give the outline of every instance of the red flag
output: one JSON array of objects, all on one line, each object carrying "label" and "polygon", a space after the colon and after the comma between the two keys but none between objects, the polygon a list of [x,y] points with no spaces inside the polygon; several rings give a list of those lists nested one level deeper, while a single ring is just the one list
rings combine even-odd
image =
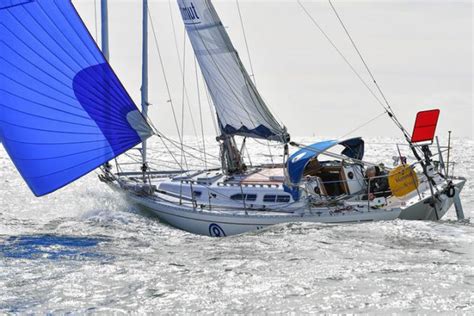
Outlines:
[{"label": "red flag", "polygon": [[412,135],[411,142],[415,143],[427,141],[433,141],[435,133],[440,112],[440,109],[432,109],[434,110],[421,111],[417,113],[417,115]]}]

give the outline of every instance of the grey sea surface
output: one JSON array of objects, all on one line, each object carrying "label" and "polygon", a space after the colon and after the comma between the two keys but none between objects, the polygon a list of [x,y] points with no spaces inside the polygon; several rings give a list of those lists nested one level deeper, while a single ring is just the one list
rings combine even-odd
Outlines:
[{"label": "grey sea surface", "polygon": [[[439,222],[397,220],[393,221],[344,225],[300,224],[279,225],[261,232],[225,238],[215,238],[193,235],[163,224],[152,215],[139,210],[100,182],[94,172],[65,188],[45,197],[35,198],[18,174],[4,149],[0,145],[0,313],[131,312],[158,312],[162,314],[227,313],[369,313],[474,314],[474,225],[468,220],[458,223],[453,209]],[[462,197],[466,217],[472,217],[474,206],[474,141],[454,140],[451,158],[457,162],[454,172],[468,178]],[[388,164],[397,153],[394,139],[374,138],[366,141],[366,160]],[[153,166],[176,167],[176,163],[157,139],[151,142]],[[269,161],[269,152],[264,144],[249,144],[249,156],[254,162]],[[202,168],[204,164],[196,157],[187,157],[188,165]],[[218,150],[211,138],[206,144],[208,153],[216,155]],[[178,161],[182,162],[178,147],[170,146]],[[277,161],[281,150],[275,147],[271,149]],[[306,144],[315,139],[301,137],[298,141]],[[210,165],[217,163],[214,157],[206,161]],[[408,154],[408,148],[401,146],[402,152]]]}]

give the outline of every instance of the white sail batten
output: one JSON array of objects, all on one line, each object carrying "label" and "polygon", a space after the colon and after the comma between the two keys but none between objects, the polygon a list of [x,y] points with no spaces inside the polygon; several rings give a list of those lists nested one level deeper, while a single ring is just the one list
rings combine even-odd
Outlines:
[{"label": "white sail batten", "polygon": [[204,77],[213,102],[215,106],[222,135],[235,135],[287,142],[289,138],[285,128],[277,121],[262,99],[240,59],[238,53],[234,47],[211,1],[207,0],[177,0],[180,10],[190,41]]}]

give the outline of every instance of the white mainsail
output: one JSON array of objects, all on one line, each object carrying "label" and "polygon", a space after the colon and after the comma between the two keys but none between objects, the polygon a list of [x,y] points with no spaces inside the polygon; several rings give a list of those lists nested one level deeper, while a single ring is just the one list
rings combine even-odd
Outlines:
[{"label": "white mainsail", "polygon": [[257,91],[231,42],[229,37],[211,1],[207,0],[177,0],[187,32],[216,109],[220,128],[223,135],[236,135],[287,142],[289,138],[285,128],[277,122]]}]

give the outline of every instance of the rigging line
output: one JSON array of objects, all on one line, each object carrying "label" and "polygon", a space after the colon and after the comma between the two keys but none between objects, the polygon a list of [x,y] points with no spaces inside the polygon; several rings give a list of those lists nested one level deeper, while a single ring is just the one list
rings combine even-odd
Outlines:
[{"label": "rigging line", "polygon": [[266,143],[256,138],[253,138],[252,140],[257,143],[263,146],[274,147],[274,148],[281,147],[281,143],[272,144],[269,140],[266,140]]},{"label": "rigging line", "polygon": [[269,152],[271,163],[274,164],[273,154],[271,148],[269,141],[267,139],[266,143],[267,141],[267,147]]},{"label": "rigging line", "polygon": [[[183,67],[181,72],[182,78],[182,85],[181,106],[181,135],[183,135],[183,139],[181,143],[181,164],[185,158],[184,155],[184,149],[183,145],[184,141],[184,123],[185,119],[184,115],[185,97],[185,81],[186,59],[186,48],[185,35],[183,32]],[[186,164],[186,168],[189,169],[187,165],[187,161]],[[173,26],[174,28],[174,22],[173,24],[172,22]],[[178,54],[178,59],[179,57],[179,52]]]},{"label": "rigging line", "polygon": [[[245,111],[250,121],[251,122],[256,125],[251,115],[247,110],[243,102],[238,96],[227,79],[222,70],[219,66],[210,50],[206,44],[206,42],[203,38],[196,25],[194,25],[194,30],[199,37],[205,49],[214,65],[216,69],[219,73],[225,83],[229,88],[236,100],[240,105],[241,109]],[[234,61],[236,61],[240,68],[243,76],[248,75],[239,58],[237,52],[233,46],[226,32],[220,28],[217,28],[222,40],[223,40],[227,46],[227,48],[232,54]],[[208,2],[206,2],[207,7],[212,16],[215,21],[219,21],[223,25],[219,17],[212,4]],[[255,97],[259,98],[258,97],[258,92],[256,92],[250,80],[249,83],[245,85],[248,90],[251,89],[255,93]],[[256,106],[251,93],[249,91],[253,104],[255,108],[264,120],[266,121],[265,117],[260,111],[260,109]],[[212,97],[212,91],[209,91],[211,95]],[[271,114],[267,108],[267,112]],[[274,124],[267,124],[271,126]],[[263,106],[262,101],[260,104]],[[274,119],[275,123],[277,121]]]},{"label": "rigging line", "polygon": [[[180,72],[183,78],[183,88],[182,103],[186,102],[190,116],[194,134],[195,137],[198,138],[197,130],[192,112],[190,105],[189,96],[186,86],[185,81],[185,56],[183,58],[183,62],[181,62],[181,59],[179,47],[177,39],[176,26],[175,28],[174,17],[173,12],[171,4],[171,0],[169,0],[168,3],[170,18],[172,26],[174,42],[179,66]],[[183,39],[184,45],[183,43],[184,55],[185,55],[186,43],[186,32],[187,31],[183,30],[183,35],[184,41]]]},{"label": "rigging line", "polygon": [[381,117],[387,113],[387,111],[386,110],[379,114],[367,121],[343,135],[338,138],[339,139],[345,138],[347,136],[364,127],[368,125],[374,121]]},{"label": "rigging line", "polygon": [[[260,115],[263,120],[272,130],[280,132],[282,129],[282,125],[277,121],[282,121],[272,113],[266,104],[249,75],[241,60],[237,51],[233,45],[231,40],[222,24],[222,29],[218,29],[218,30],[230,51],[232,50],[235,61],[240,69],[242,75],[245,82],[246,82],[245,86],[248,92],[254,106],[254,107]],[[221,21],[214,7],[211,3],[207,3],[208,8],[213,15],[216,20]],[[241,23],[245,40],[246,36],[243,26],[243,20],[241,19]],[[246,40],[247,52],[250,61],[250,55],[247,42]],[[239,9],[239,16],[241,17],[240,6]],[[275,135],[279,135],[281,133],[274,133]]]},{"label": "rigging line", "polygon": [[252,73],[250,76],[252,77],[254,85],[257,86],[256,82],[256,78],[251,58],[249,47],[246,34],[240,7],[239,0],[236,0],[236,4],[240,21],[241,26],[244,40],[246,48],[248,58],[249,62],[250,69]]},{"label": "rigging line", "polygon": [[[182,102],[181,113],[182,117],[181,128],[181,134],[183,137],[181,140],[181,162],[183,158],[187,169],[189,169],[183,146],[184,144],[184,106],[185,100],[188,101],[187,103],[190,113],[193,129],[197,139],[197,134],[193,117],[192,112],[190,108],[189,102],[189,98],[187,92],[185,82],[185,69],[182,68],[177,39],[174,21],[173,14],[171,6],[171,1],[169,0],[168,3],[169,11],[173,30],[173,34],[176,51],[178,59],[179,66],[183,79],[182,83],[183,85]],[[186,54],[186,33],[183,29],[183,63],[185,68]],[[179,204],[181,204],[182,188],[182,182],[181,180],[180,191],[180,200]],[[193,190],[191,184],[191,191]],[[186,97],[186,99],[184,98],[184,94]]]},{"label": "rigging line", "polygon": [[[219,132],[216,121],[218,114],[217,116],[217,111],[215,105],[212,104],[212,100],[209,93],[208,89],[207,84],[204,77],[202,73],[201,74],[204,84],[204,90],[206,94],[207,100],[207,101],[211,115],[211,118],[213,125],[215,133],[215,135],[218,135]],[[213,111],[215,114],[215,116],[212,115]]]},{"label": "rigging line", "polygon": [[164,140],[161,136],[160,138],[161,140],[166,149],[171,156],[175,162],[183,172],[184,170],[184,169],[180,163],[178,162],[176,158],[171,151],[164,141]]},{"label": "rigging line", "polygon": [[[172,168],[176,169],[176,163],[173,161],[162,159],[153,158],[153,162],[149,162],[150,168],[150,170],[159,170],[160,167]],[[141,157],[134,156],[130,156],[126,156],[129,157],[137,164],[142,164]],[[190,166],[194,168],[202,168],[202,164],[191,164],[188,166]],[[218,164],[213,164],[214,167],[218,167],[220,165]],[[121,163],[124,164],[133,164],[131,163]],[[158,163],[154,162],[159,162],[159,165]]]},{"label": "rigging line", "polygon": [[[151,165],[153,169],[158,170],[161,168],[176,169],[176,164],[174,161],[166,160],[158,160],[159,164],[155,163],[152,163]],[[202,164],[197,163],[193,163],[188,166],[192,167],[195,170],[202,170]],[[217,169],[221,166],[218,164],[212,164],[212,168],[210,169]]]},{"label": "rigging line", "polygon": [[[193,158],[199,161],[203,161],[201,160],[203,159],[198,156],[194,155],[188,151],[184,151],[184,153],[191,157],[192,158]],[[170,142],[174,147],[181,150],[181,147],[172,142]],[[187,160],[184,161],[187,163]],[[168,140],[169,142],[169,139]]]},{"label": "rigging line", "polygon": [[[240,6],[239,0],[236,0],[236,3],[239,17],[243,35],[246,48],[247,55],[248,57],[251,74],[247,74],[251,79],[252,80],[255,87],[257,86],[255,73],[254,70],[247,38]],[[259,93],[258,91],[254,91],[256,95],[257,98],[257,102],[262,103],[267,107],[267,111],[264,110],[265,113],[274,117],[276,122],[279,124],[283,121],[277,115],[269,110],[268,107],[263,99],[263,98]]]},{"label": "rigging line", "polygon": [[[271,147],[280,147],[281,145],[282,144],[278,143],[274,145],[271,144],[269,140],[265,140],[265,142],[258,140],[260,139],[254,138],[253,141],[254,141],[258,144],[262,146],[267,147],[267,148],[269,152],[270,161],[274,164],[273,156],[274,158],[274,156],[272,152]],[[244,147],[247,149],[247,146]]]},{"label": "rigging line", "polygon": [[[176,169],[176,163],[172,161],[153,158],[153,161],[157,161],[161,163],[159,164],[154,163],[149,161],[149,165],[148,170],[153,171],[158,171],[161,167],[172,169]],[[136,157],[125,153],[124,155],[132,161],[122,162],[121,165],[133,165],[135,164],[140,165],[142,164],[141,157]]]},{"label": "rigging line", "polygon": [[297,0],[298,5],[299,5],[307,16],[323,35],[326,39],[336,51],[339,55],[350,68],[352,71],[358,78],[380,105],[385,109],[385,105],[380,100],[374,92],[365,81],[354,67],[339,49],[322,28],[315,19],[306,8],[300,1],[301,0]]},{"label": "rigging line", "polygon": [[202,111],[202,107],[200,91],[199,77],[198,73],[197,60],[195,55],[194,57],[194,62],[195,78],[196,82],[197,98],[198,102],[199,114],[201,130],[202,143],[203,147],[203,151],[204,155],[203,155],[205,167],[205,169],[207,169],[206,148],[204,133],[203,118]]},{"label": "rigging line", "polygon": [[[255,73],[253,67],[251,56],[248,43],[244,25],[243,18],[241,12],[239,0],[236,0],[236,4],[240,21],[241,26],[245,44],[248,58],[249,62],[250,69],[252,73],[250,76],[253,80],[254,85],[257,86]],[[270,146],[268,139],[267,141],[267,145],[270,156],[271,162],[274,163],[273,159],[273,155]]]},{"label": "rigging line", "polygon": [[351,43],[361,60],[364,66],[372,80],[378,91],[379,92],[388,108],[388,114],[402,131],[408,138],[408,133],[396,117],[393,110],[390,105],[385,95],[381,89],[375,78],[358,48],[349,32],[338,13],[335,7],[330,0],[328,0],[329,3],[337,18],[349,39]]},{"label": "rigging line", "polygon": [[[195,136],[198,141],[198,147],[200,147],[201,146],[198,135],[194,118],[193,112],[191,108],[191,103],[189,97],[188,90],[186,84],[185,78],[186,66],[186,41],[187,37],[186,32],[183,28],[183,58],[183,92],[185,93],[187,109],[188,109],[190,115],[193,131]],[[195,58],[194,53],[193,56]]]},{"label": "rigging line", "polygon": [[[241,63],[237,52],[224,28],[224,26],[214,7],[212,3],[207,2],[206,4],[207,8],[212,16],[213,20],[219,22],[222,29],[218,27],[217,30],[228,51],[231,55],[233,60],[235,61],[239,68],[243,77],[247,91],[248,91],[253,104],[261,116],[265,120],[264,116],[261,114],[259,109],[257,105],[253,95],[245,76],[246,73],[248,78],[247,72],[244,67]],[[220,68],[214,57],[196,26],[195,25],[195,30],[204,46],[206,50],[216,69],[219,73],[238,103],[240,104],[240,108],[246,113],[250,121],[251,122],[256,125],[252,118],[251,114],[247,110],[245,107],[245,100],[241,100],[234,90],[224,74]],[[250,84],[251,86],[251,81],[249,76]],[[227,109],[222,109],[223,112]],[[210,91],[212,96],[212,91]]]},{"label": "rigging line", "polygon": [[[169,83],[167,78],[163,59],[162,57],[160,48],[158,43],[157,34],[156,35],[153,19],[152,17],[150,8],[148,6],[148,13],[150,20],[150,22],[154,39],[155,46],[157,50],[160,64],[167,92],[168,98],[168,103],[170,104],[176,129],[179,138],[182,143],[182,136],[180,133],[179,126],[174,106],[171,95]],[[159,135],[164,136],[160,132]],[[158,135],[158,130],[157,133]]]},{"label": "rigging line", "polygon": [[[361,163],[364,165],[373,166],[377,166],[378,164],[353,158],[340,154],[333,153],[328,151],[328,150],[322,152],[318,150],[311,147],[311,145],[302,144],[294,142],[289,143],[291,146],[307,150],[318,154],[319,155],[324,155],[333,158],[349,160],[354,162]],[[391,168],[385,167],[389,170]]]},{"label": "rigging line", "polygon": [[[221,77],[223,82],[228,86],[230,91],[235,98],[236,102],[240,104],[240,108],[247,114],[248,118],[252,123],[256,125],[251,115],[247,110],[243,102],[236,93],[229,82],[221,69],[207,46],[205,41],[197,28],[195,26],[195,30],[199,37],[203,45],[216,69]],[[237,54],[235,50],[229,40],[225,43],[229,46],[228,47],[229,52],[233,53],[233,57],[235,60]],[[225,42],[225,34],[219,29],[219,33],[221,37]],[[239,63],[237,59],[240,69],[246,73],[245,68]],[[207,93],[212,95],[211,96],[214,100],[213,92],[208,89]],[[216,106],[216,115],[219,121],[219,113]],[[227,110],[232,110],[230,109],[220,109],[228,114]],[[220,21],[217,15],[213,18]],[[204,77],[207,87],[209,86],[204,75]],[[255,103],[252,96],[251,96],[254,107]],[[249,89],[249,85],[250,84],[246,84],[246,88]],[[259,108],[255,107],[259,112],[261,114]],[[211,10],[208,2],[208,9]],[[250,77],[248,83],[252,84],[251,83]],[[232,111],[236,116],[237,112]],[[247,82],[244,75],[244,81]],[[214,10],[210,12],[215,12]]]},{"label": "rigging line", "polygon": [[[164,139],[170,142],[173,146],[174,147],[180,150],[181,150],[181,143],[179,142],[177,142],[169,138],[168,138],[162,134],[159,134],[159,137]],[[187,151],[184,152],[186,153],[191,156],[191,157],[199,160],[202,161],[202,159],[194,155]],[[198,151],[198,150],[190,146],[184,145],[183,147],[194,151]],[[215,159],[220,159],[216,156],[212,155],[208,153],[206,153],[206,155]]]},{"label": "rigging line", "polygon": [[178,161],[171,151],[168,146],[163,139],[163,138],[159,137],[161,138],[161,141],[170,155],[171,155],[171,159],[172,157],[174,161],[178,165],[180,169],[184,171],[184,169],[182,165],[181,164],[180,165]]},{"label": "rigging line", "polygon": [[[185,171],[184,170],[166,144],[161,137],[159,137],[163,143],[164,146],[167,150],[169,154],[173,159],[180,169],[181,171]],[[125,152],[125,156],[126,156],[134,161],[139,164],[142,164],[141,157],[139,158],[135,157],[129,152]],[[164,160],[158,159],[152,159],[155,160],[162,161]],[[166,161],[166,163],[172,163],[167,161]],[[154,165],[151,161],[150,164],[152,164]],[[152,169],[151,167],[150,169]]]},{"label": "rigging line", "polygon": [[246,146],[247,144],[246,139],[247,141],[247,137],[244,137],[241,145],[241,149],[240,151],[242,158],[245,158],[245,153],[247,153],[249,166],[252,166],[252,162],[251,161],[249,152],[247,146]]},{"label": "rigging line", "polygon": [[[183,30],[183,59],[182,80],[183,87],[182,95],[181,120],[182,120],[181,125],[181,135],[183,135],[183,138],[181,144],[181,150],[182,154],[181,159],[184,160],[185,165],[187,170],[189,170],[189,167],[186,155],[185,156],[184,145],[184,123],[185,119],[184,112],[185,99],[184,96],[186,92],[186,96],[187,98],[187,94],[185,82],[186,62],[186,34]],[[196,136],[196,132],[193,119],[192,118],[192,112],[191,114],[191,118],[193,123],[193,128]],[[189,109],[189,101],[187,104]],[[179,56],[179,50],[178,52],[178,58]],[[199,143],[198,146],[199,148]]]},{"label": "rigging line", "polygon": [[248,160],[249,164],[250,167],[254,166],[253,165],[250,154],[250,152],[246,146],[245,148],[244,148],[247,155]]},{"label": "rigging line", "polygon": [[383,99],[385,103],[388,107],[391,111],[392,110],[388,101],[377,82],[375,78],[358,48],[349,32],[338,13],[331,0],[328,0],[329,3],[336,16],[342,27],[345,33],[348,37],[351,43],[361,60],[365,68],[370,76]]},{"label": "rigging line", "polygon": [[[170,138],[167,137],[161,133],[159,135],[160,137],[165,139],[171,143],[172,143],[174,147],[179,148],[180,148],[181,145],[182,144],[175,141]],[[183,142],[183,147],[185,148],[199,152],[201,151],[193,147],[186,145]],[[206,153],[207,156],[215,159],[219,159],[219,157],[208,153]]]}]

